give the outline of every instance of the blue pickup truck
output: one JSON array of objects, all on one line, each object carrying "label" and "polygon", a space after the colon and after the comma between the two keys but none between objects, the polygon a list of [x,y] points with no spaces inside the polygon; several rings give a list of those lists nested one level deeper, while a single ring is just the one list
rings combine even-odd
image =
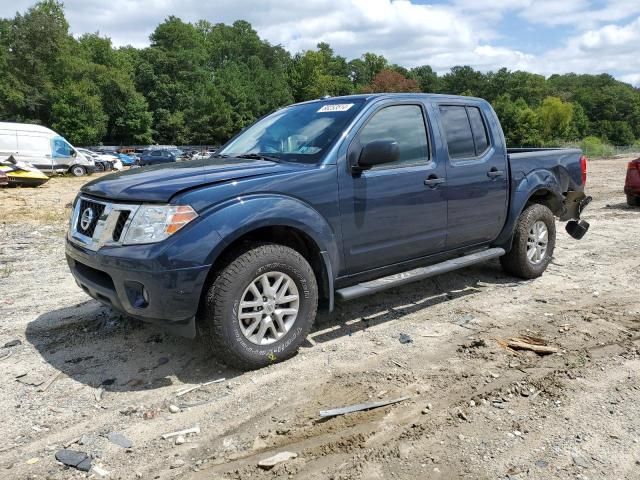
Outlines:
[{"label": "blue pickup truck", "polygon": [[332,309],[336,300],[349,300],[498,257],[507,274],[527,279],[539,277],[551,261],[556,240],[556,218],[567,223],[567,232],[579,240],[589,227],[579,216],[591,199],[585,195],[586,160],[579,149],[507,149],[497,116],[487,102],[478,98],[421,94],[371,94],[322,99],[288,106],[262,118],[227,143],[214,157],[116,173],[85,184],[75,201],[66,246],[68,265],[81,288],[90,296],[130,316],[163,325],[178,334],[193,338],[200,331],[220,360],[242,369],[258,368],[293,356],[311,329],[318,308]]}]

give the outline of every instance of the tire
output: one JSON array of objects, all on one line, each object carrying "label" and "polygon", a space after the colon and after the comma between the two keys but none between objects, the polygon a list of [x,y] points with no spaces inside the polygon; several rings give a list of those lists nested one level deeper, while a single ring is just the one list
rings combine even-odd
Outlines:
[{"label": "tire", "polygon": [[[291,248],[274,244],[253,244],[228,263],[219,273],[207,291],[201,322],[205,336],[218,360],[232,367],[244,370],[258,369],[294,356],[306,338],[314,322],[317,310],[318,296],[317,282],[312,268],[303,256]],[[271,291],[267,303],[253,293],[265,293],[263,279],[276,288],[276,299],[271,301]],[[297,293],[297,300],[278,303],[277,296],[282,300],[292,299]],[[246,317],[240,320],[240,313]],[[291,313],[298,308],[295,316]],[[276,285],[280,277],[281,283]],[[252,283],[257,290],[252,289]]]},{"label": "tire", "polygon": [[640,196],[636,196],[628,194],[627,197],[627,203],[629,206],[636,207],[640,206]]},{"label": "tire", "polygon": [[[539,278],[546,269],[552,258],[555,246],[556,237],[555,218],[550,209],[543,205],[533,204],[526,208],[520,216],[515,230],[512,248],[510,252],[500,258],[501,265],[508,274],[525,279]],[[533,242],[533,238],[537,236],[541,239],[544,238],[542,224],[546,230],[546,248],[543,248],[543,241]]]},{"label": "tire", "polygon": [[76,177],[80,177],[85,176],[87,172],[85,168],[79,165],[76,165],[71,167],[70,171],[72,175]]},{"label": "tire", "polygon": [[104,164],[100,163],[101,162],[96,162],[95,164],[96,168],[96,172],[101,173],[105,171],[105,167]]}]

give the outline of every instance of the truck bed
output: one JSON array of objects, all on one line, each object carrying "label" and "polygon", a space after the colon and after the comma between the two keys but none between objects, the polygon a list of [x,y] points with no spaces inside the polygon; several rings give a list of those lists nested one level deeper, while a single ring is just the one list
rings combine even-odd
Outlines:
[{"label": "truck bed", "polygon": [[519,184],[522,178],[533,174],[537,176],[544,175],[545,171],[549,172],[557,178],[561,194],[571,190],[582,191],[582,175],[579,158],[583,155],[581,149],[565,148],[508,148],[507,152],[510,160],[511,177],[515,184]]}]

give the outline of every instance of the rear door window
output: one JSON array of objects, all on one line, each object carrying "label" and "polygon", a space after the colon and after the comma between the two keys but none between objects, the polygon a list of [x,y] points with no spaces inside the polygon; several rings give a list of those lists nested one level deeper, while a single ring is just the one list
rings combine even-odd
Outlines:
[{"label": "rear door window", "polygon": [[455,159],[473,157],[476,155],[474,141],[470,123],[464,106],[440,106],[439,108],[450,158]]}]

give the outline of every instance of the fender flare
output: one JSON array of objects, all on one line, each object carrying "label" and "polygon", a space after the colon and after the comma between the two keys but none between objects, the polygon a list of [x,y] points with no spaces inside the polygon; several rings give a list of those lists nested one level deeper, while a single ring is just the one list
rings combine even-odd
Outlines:
[{"label": "fender flare", "polygon": [[338,271],[340,260],[340,252],[336,236],[332,228],[323,215],[309,205],[296,198],[283,195],[265,194],[254,194],[231,199],[217,205],[212,209],[202,213],[203,219],[209,229],[216,232],[222,239],[208,254],[206,263],[213,265],[225,249],[235,241],[255,230],[266,227],[290,227],[303,233],[311,239],[318,248],[325,271],[329,297],[329,308],[333,310],[334,300],[334,272]]},{"label": "fender flare", "polygon": [[500,234],[493,245],[504,248],[507,252],[511,250],[514,232],[517,224],[518,219],[531,199],[538,193],[543,191],[551,195],[553,199],[555,208],[552,208],[554,215],[558,216],[562,213],[563,203],[562,188],[553,172],[545,169],[541,169],[535,171],[521,179],[516,188],[513,189],[510,199],[507,220]]}]

